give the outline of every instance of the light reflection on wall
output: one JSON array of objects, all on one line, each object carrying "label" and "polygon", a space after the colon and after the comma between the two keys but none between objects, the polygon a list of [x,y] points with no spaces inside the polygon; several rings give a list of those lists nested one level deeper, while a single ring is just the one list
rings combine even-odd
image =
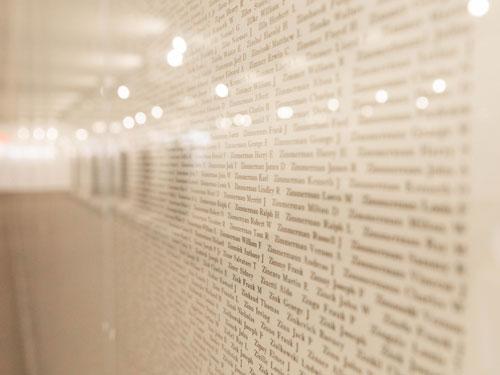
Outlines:
[{"label": "light reflection on wall", "polygon": [[5,158],[13,160],[50,160],[55,158],[56,154],[56,148],[53,144],[41,145],[37,145],[31,144],[27,145],[21,144],[0,144],[0,158]]},{"label": "light reflection on wall", "polygon": [[[70,185],[69,162],[69,157],[71,150],[66,143],[46,139],[42,142],[37,140],[29,141],[24,140],[17,142],[13,142],[0,144],[0,191],[34,191],[57,190],[68,190]],[[49,132],[50,139],[54,137],[55,132]]]}]

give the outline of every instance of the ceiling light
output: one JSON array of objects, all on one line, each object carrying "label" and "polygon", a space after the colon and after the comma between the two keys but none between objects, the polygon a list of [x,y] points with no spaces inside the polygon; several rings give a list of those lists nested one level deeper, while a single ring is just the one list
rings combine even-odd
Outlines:
[{"label": "ceiling light", "polygon": [[293,115],[294,113],[293,108],[292,108],[288,106],[282,106],[277,109],[277,114],[278,118],[283,119],[290,119]]},{"label": "ceiling light", "polygon": [[223,98],[228,96],[229,92],[227,85],[226,85],[222,83],[218,83],[215,88],[215,92],[217,96]]},{"label": "ceiling light", "polygon": [[45,130],[39,127],[37,128],[35,128],[33,132],[33,138],[38,141],[40,141],[44,139],[45,137]]},{"label": "ceiling light", "polygon": [[380,89],[382,90],[378,90],[375,94],[375,99],[377,103],[383,104],[387,102],[388,100],[388,93],[386,90]]},{"label": "ceiling light", "polygon": [[178,67],[182,65],[183,61],[183,54],[178,51],[174,49],[173,49],[168,52],[168,53],[166,57],[167,62],[170,66],[174,67]]},{"label": "ceiling light", "polygon": [[339,108],[340,104],[339,100],[335,98],[332,98],[328,100],[327,105],[328,109],[333,112],[336,112]]},{"label": "ceiling light", "polygon": [[151,115],[156,119],[160,119],[163,115],[163,109],[159,106],[153,106],[151,109]]},{"label": "ceiling light", "polygon": [[124,100],[129,98],[130,95],[130,91],[128,87],[124,85],[122,85],[118,87],[117,92],[118,97]]},{"label": "ceiling light", "polygon": [[29,139],[30,135],[30,133],[29,129],[25,127],[22,127],[18,129],[17,133],[17,137],[22,140],[26,140]]},{"label": "ceiling light", "polygon": [[141,125],[145,124],[147,119],[146,115],[142,112],[137,112],[135,115],[135,120],[137,123],[137,124]]},{"label": "ceiling light", "polygon": [[130,116],[128,116],[124,118],[122,122],[124,127],[127,129],[131,129],[135,126],[135,122],[133,118]]},{"label": "ceiling light", "polygon": [[418,109],[423,110],[427,108],[429,104],[429,101],[427,97],[423,96],[417,98],[415,104]]},{"label": "ceiling light", "polygon": [[447,86],[445,81],[442,79],[437,79],[433,81],[432,87],[434,92],[439,94],[443,93],[446,89]]},{"label": "ceiling light", "polygon": [[185,40],[181,37],[179,36],[175,36],[172,41],[172,45],[173,49],[182,54],[183,54],[186,52],[187,48],[187,44]]},{"label": "ceiling light", "polygon": [[467,5],[467,9],[470,15],[474,16],[475,17],[481,17],[487,14],[490,8],[490,1],[488,0],[469,0]]}]

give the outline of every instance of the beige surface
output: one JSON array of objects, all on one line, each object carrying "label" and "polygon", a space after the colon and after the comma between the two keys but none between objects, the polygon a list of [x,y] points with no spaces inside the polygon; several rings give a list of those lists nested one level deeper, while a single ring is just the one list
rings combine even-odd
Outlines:
[{"label": "beige surface", "polygon": [[[496,375],[500,372],[499,339],[500,252],[498,172],[499,152],[498,60],[499,8],[496,4],[485,18],[472,18],[462,0],[208,1],[137,1],[81,2],[73,9],[61,0],[42,0],[38,5],[22,0],[36,24],[15,36],[42,33],[25,47],[44,46],[30,65],[37,79],[27,85],[50,93],[63,82],[55,61],[75,70],[74,78],[91,65],[85,58],[98,54],[100,65],[90,72],[99,79],[91,88],[75,87],[79,99],[61,112],[52,95],[26,108],[34,113],[40,104],[43,114],[92,131],[93,124],[118,122],[141,111],[147,115],[146,124],[76,142],[72,167],[73,191],[67,194],[11,195],[2,200],[9,250],[13,257],[27,375],[107,374],[112,375],[312,374],[341,375]],[[173,69],[164,58],[177,34],[188,42],[183,65]],[[107,63],[132,61],[114,57],[136,55],[142,63],[129,70],[112,69]],[[122,102],[115,95],[118,84],[129,85],[132,97]],[[229,97],[219,98],[213,90],[221,82],[229,87]],[[160,120],[148,115],[155,104],[166,111]],[[80,17],[60,19],[72,11]],[[77,54],[67,47],[74,39]]]},{"label": "beige surface", "polygon": [[2,195],[1,200],[2,217],[9,219],[3,222],[3,230],[8,233],[11,253],[15,256],[18,284],[23,286],[20,297],[24,302],[21,318],[25,319],[23,329],[26,351],[26,360],[29,370],[28,374],[53,375],[82,374],[105,374],[106,342],[101,333],[101,318],[104,313],[103,309],[102,264],[101,237],[102,224],[99,212],[74,201],[65,194],[48,194]]},{"label": "beige surface", "polygon": [[19,317],[15,295],[15,289],[11,255],[10,239],[6,231],[4,222],[7,218],[5,210],[5,198],[0,196],[0,374],[13,375],[24,375],[24,364],[22,352],[21,336],[19,328]]}]

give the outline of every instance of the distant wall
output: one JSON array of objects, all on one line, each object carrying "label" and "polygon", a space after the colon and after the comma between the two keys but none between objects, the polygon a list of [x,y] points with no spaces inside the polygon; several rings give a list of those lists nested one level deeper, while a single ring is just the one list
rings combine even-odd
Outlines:
[{"label": "distant wall", "polygon": [[70,164],[69,159],[66,153],[50,145],[18,144],[14,143],[5,145],[0,144],[0,192],[19,192],[54,191],[69,190],[70,184]]}]

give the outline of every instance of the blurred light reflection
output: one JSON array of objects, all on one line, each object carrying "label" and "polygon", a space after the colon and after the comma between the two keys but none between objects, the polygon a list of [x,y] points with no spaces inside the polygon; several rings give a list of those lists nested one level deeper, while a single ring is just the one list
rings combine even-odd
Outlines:
[{"label": "blurred light reflection", "polygon": [[21,140],[26,140],[30,138],[30,131],[29,129],[25,127],[22,127],[18,129],[17,133],[17,137]]},{"label": "blurred light reflection", "polygon": [[188,133],[183,135],[181,138],[181,143],[185,146],[206,146],[210,144],[211,142],[211,138],[209,133],[201,131],[195,130],[193,130]]},{"label": "blurred light reflection", "polygon": [[122,122],[124,127],[127,129],[132,129],[135,125],[135,120],[130,116],[128,116],[124,118]]},{"label": "blurred light reflection", "polygon": [[22,145],[10,144],[8,145],[0,145],[0,158],[5,158],[13,160],[21,160],[25,159],[29,160],[44,159],[49,160],[55,158],[56,151],[54,146],[50,145]]},{"label": "blurred light reflection", "polygon": [[339,109],[340,105],[340,104],[339,100],[335,98],[328,99],[327,106],[330,111],[335,112]]},{"label": "blurred light reflection", "polygon": [[382,104],[386,103],[388,101],[389,95],[388,97],[388,93],[386,90],[380,89],[375,94],[375,99],[377,103]]},{"label": "blurred light reflection", "polygon": [[39,127],[37,128],[35,128],[33,132],[33,138],[38,141],[40,141],[44,139],[45,137],[45,130]]},{"label": "blurred light reflection", "polygon": [[432,84],[432,88],[434,92],[440,94],[446,91],[447,85],[444,79],[438,78],[440,79],[435,79]]},{"label": "blurred light reflection", "polygon": [[218,97],[223,98],[227,97],[229,93],[229,89],[228,89],[227,85],[226,85],[222,83],[218,83],[215,88],[215,92]]},{"label": "blurred light reflection", "polygon": [[277,114],[278,118],[283,119],[289,119],[294,116],[293,115],[294,113],[293,108],[292,108],[288,106],[282,106],[277,109]]},{"label": "blurred light reflection", "polygon": [[145,113],[141,112],[137,112],[134,117],[136,122],[140,125],[144,125],[146,123],[147,119]]},{"label": "blurred light reflection", "polygon": [[235,126],[243,126],[244,123],[244,119],[242,114],[238,113],[233,118],[233,122]]},{"label": "blurred light reflection", "polygon": [[120,85],[117,90],[117,94],[119,98],[124,100],[128,99],[130,95],[130,91],[128,87],[124,85]]},{"label": "blurred light reflection", "polygon": [[226,129],[230,127],[232,123],[231,119],[226,117],[224,117],[216,120],[216,127],[220,129]]},{"label": "blurred light reflection", "polygon": [[151,113],[152,117],[156,119],[160,119],[163,115],[163,109],[159,106],[153,106],[151,109]]},{"label": "blurred light reflection", "polygon": [[415,104],[418,109],[423,110],[427,108],[429,104],[429,102],[428,98],[424,96],[421,96],[417,98]]},{"label": "blurred light reflection", "polygon": [[467,9],[469,13],[469,14],[475,17],[482,17],[487,14],[490,8],[490,1],[488,0],[469,0],[467,5]]},{"label": "blurred light reflection", "polygon": [[181,54],[183,54],[185,53],[187,49],[187,44],[183,37],[177,36],[175,37],[174,37],[172,41],[172,45],[173,49]]},{"label": "blurred light reflection", "polygon": [[178,67],[182,65],[183,61],[183,54],[178,51],[174,49],[171,49],[167,54],[166,59],[168,64],[173,67]]}]

